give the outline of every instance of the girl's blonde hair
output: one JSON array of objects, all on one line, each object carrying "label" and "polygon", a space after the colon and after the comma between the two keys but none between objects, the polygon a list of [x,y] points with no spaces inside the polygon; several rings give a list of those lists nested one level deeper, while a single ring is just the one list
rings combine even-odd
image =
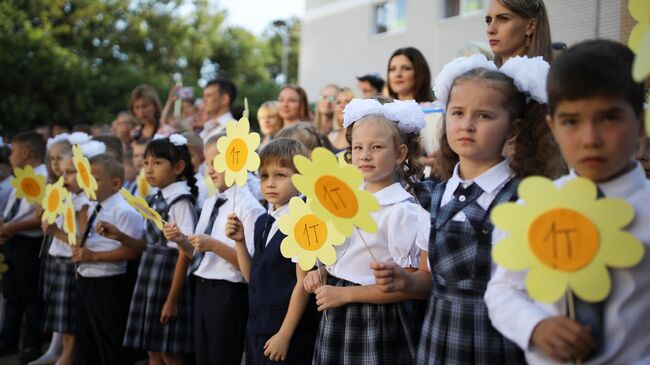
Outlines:
[{"label": "girl's blonde hair", "polygon": [[259,121],[259,117],[262,112],[267,112],[271,114],[276,116],[279,126],[278,125],[278,130],[282,129],[283,127],[283,121],[278,114],[278,102],[274,100],[269,100],[261,104],[257,111],[257,116]]}]

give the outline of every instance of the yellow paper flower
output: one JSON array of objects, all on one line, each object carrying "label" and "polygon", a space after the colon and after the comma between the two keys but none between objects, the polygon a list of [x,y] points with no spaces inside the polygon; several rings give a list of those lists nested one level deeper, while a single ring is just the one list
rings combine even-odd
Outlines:
[{"label": "yellow paper flower", "polygon": [[354,225],[369,233],[373,233],[378,229],[375,220],[370,216],[370,212],[378,210],[379,205],[371,193],[360,189],[363,179],[361,172],[353,165],[340,165],[335,155],[325,148],[320,147],[313,150],[312,155],[312,160],[300,155],[294,157],[294,163],[299,173],[292,176],[292,182],[299,191],[313,201],[312,206],[313,212],[324,221],[332,220],[336,229],[342,234],[349,237],[352,233]]},{"label": "yellow paper flower", "polygon": [[32,166],[27,165],[23,168],[16,167],[14,170],[14,177],[10,182],[12,186],[16,189],[16,198],[19,199],[25,198],[32,205],[42,202],[45,191],[46,177],[42,175],[36,174]]},{"label": "yellow paper flower", "polygon": [[63,225],[63,230],[68,236],[68,241],[69,245],[74,246],[77,244],[77,234],[76,213],[72,201],[72,194],[67,194],[63,209],[63,218],[64,216]]},{"label": "yellow paper flower", "polygon": [[73,163],[77,171],[76,178],[77,182],[84,192],[88,198],[92,200],[96,200],[96,196],[97,184],[96,180],[92,174],[89,161],[84,155],[79,145],[73,145]]},{"label": "yellow paper flower", "polygon": [[[650,1],[646,0],[631,0],[628,5],[630,13],[634,19],[638,22],[635,26],[630,34],[628,45],[636,54],[633,66],[633,78],[638,82],[643,82],[646,78],[650,77]],[[648,108],[645,115],[646,133],[650,134],[650,108]]]},{"label": "yellow paper flower", "polygon": [[142,169],[136,178],[136,195],[145,198],[151,194],[151,188],[149,184],[147,183],[146,178],[144,174],[144,169]]},{"label": "yellow paper flower", "polygon": [[260,138],[259,134],[254,132],[250,133],[250,125],[247,118],[243,117],[238,122],[232,121],[227,124],[226,129],[226,136],[220,138],[217,142],[217,148],[219,153],[214,160],[214,167],[216,171],[221,172],[225,171],[225,182],[227,186],[231,186],[233,182],[242,187],[246,182],[249,171],[255,171],[259,166],[260,160],[256,150],[260,142]]},{"label": "yellow paper flower", "polygon": [[63,213],[65,200],[68,192],[63,186],[63,178],[61,178],[54,184],[48,184],[46,187],[44,197],[42,201],[43,212],[41,220],[46,221],[50,224],[53,224],[59,214]]},{"label": "yellow paper flower", "polygon": [[126,188],[121,188],[120,192],[128,204],[134,208],[146,219],[153,221],[157,228],[161,230],[163,229],[163,222],[161,217],[159,213],[148,205],[148,203],[141,197],[134,197]]},{"label": "yellow paper flower", "polygon": [[494,261],[507,269],[516,271],[529,270],[526,276],[526,285],[529,295],[537,301],[551,303],[562,297],[569,288],[583,300],[594,302],[601,301],[607,297],[611,288],[611,281],[607,267],[624,268],[636,265],[643,256],[644,249],[641,243],[631,234],[622,230],[634,220],[634,210],[625,200],[609,198],[597,199],[597,187],[590,181],[583,178],[576,178],[557,188],[553,182],[541,177],[531,177],[522,181],[518,191],[523,204],[507,203],[496,206],[491,215],[492,222],[510,235],[495,245],[492,254]]},{"label": "yellow paper flower", "polygon": [[278,221],[278,226],[281,232],[288,236],[281,243],[280,249],[283,256],[287,258],[292,258],[298,255],[298,262],[300,267],[306,271],[312,268],[315,264],[317,258],[326,265],[332,265],[336,260],[336,252],[332,245],[341,245],[346,238],[336,230],[331,221],[326,223],[317,217],[312,211],[309,205],[296,196],[289,201],[289,214],[280,217]]}]

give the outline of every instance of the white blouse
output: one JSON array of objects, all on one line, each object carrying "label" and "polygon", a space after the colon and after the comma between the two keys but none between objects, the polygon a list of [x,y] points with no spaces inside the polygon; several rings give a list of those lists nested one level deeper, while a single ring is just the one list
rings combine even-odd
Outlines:
[{"label": "white blouse", "polygon": [[[52,242],[48,251],[49,255],[59,257],[72,257],[72,247],[67,243],[55,237]],[[83,192],[78,193],[80,194],[72,194],[72,202],[75,212],[79,212],[83,206],[88,206],[87,215],[88,219],[93,213],[94,207],[96,203],[89,200]],[[56,220],[56,224],[59,228],[63,227],[63,215],[59,215]],[[79,230],[78,220],[76,220],[77,230]],[[81,235],[85,232],[77,232]]]},{"label": "white blouse", "polygon": [[419,264],[419,247],[427,245],[430,229],[430,216],[399,183],[395,183],[373,194],[380,205],[380,210],[370,214],[377,221],[378,231],[372,234],[359,230],[355,228],[352,236],[341,245],[335,247],[337,255],[337,263],[327,267],[328,272],[338,278],[362,285],[370,285],[376,283],[373,273],[369,266],[373,259],[359,236],[361,234],[371,251],[378,261],[383,262],[393,261],[403,267],[417,268]]},{"label": "white blouse", "polygon": [[[187,234],[194,232],[196,222],[193,214],[196,212],[195,206],[188,200],[182,200],[175,203],[169,210],[169,223],[176,223],[182,233]],[[178,196],[186,194],[190,194],[190,189],[185,181],[178,181],[167,186],[161,190],[163,197],[168,204],[172,202]],[[177,248],[177,244],[172,241],[167,241],[167,247]]]}]

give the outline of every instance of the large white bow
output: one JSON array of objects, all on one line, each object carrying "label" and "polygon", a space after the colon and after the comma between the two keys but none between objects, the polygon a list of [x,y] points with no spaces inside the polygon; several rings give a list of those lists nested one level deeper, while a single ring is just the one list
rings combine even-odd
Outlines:
[{"label": "large white bow", "polygon": [[344,108],[344,121],[343,126],[346,128],[355,122],[366,116],[373,115],[379,115],[389,120],[396,122],[399,129],[405,133],[418,133],[424,128],[425,124],[424,113],[421,107],[413,100],[404,101],[396,100],[390,103],[382,104],[378,101],[374,99],[365,99],[355,98]]}]

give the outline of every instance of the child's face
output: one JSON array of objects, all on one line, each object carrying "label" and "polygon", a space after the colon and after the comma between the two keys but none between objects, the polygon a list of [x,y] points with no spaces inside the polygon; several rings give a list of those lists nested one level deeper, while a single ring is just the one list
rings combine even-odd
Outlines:
[{"label": "child's face", "polygon": [[293,197],[300,194],[291,182],[291,177],[294,173],[294,169],[282,166],[274,161],[265,164],[260,169],[260,185],[262,194],[265,200],[266,200],[276,208],[284,205]]},{"label": "child's face", "polygon": [[121,188],[122,182],[119,178],[111,178],[104,167],[100,164],[91,164],[91,174],[95,177],[98,186],[96,191],[97,201],[101,203],[115,193]]},{"label": "child's face", "polygon": [[395,179],[395,168],[405,160],[407,152],[407,147],[403,144],[397,147],[392,136],[395,133],[393,129],[382,121],[370,119],[354,125],[352,133],[352,163],[360,169],[364,179],[366,190],[373,192],[381,190],[381,189],[394,183]]},{"label": "child's face", "polygon": [[278,132],[280,128],[279,122],[278,115],[266,109],[263,109],[258,112],[258,119],[261,131],[263,135],[270,135],[274,134]]},{"label": "child's face", "polygon": [[510,118],[508,110],[504,106],[504,95],[495,89],[478,80],[468,80],[455,85],[452,89],[445,117],[447,140],[452,150],[458,154],[461,160],[468,160],[474,162],[493,163],[501,159],[502,152],[509,130]]},{"label": "child's face", "polygon": [[215,188],[221,192],[226,191],[227,187],[225,183],[225,171],[221,172],[217,172],[214,168],[213,164],[215,159],[218,154],[218,150],[215,143],[205,148],[205,153],[207,168],[206,172],[213,182],[215,186]]},{"label": "child's face", "polygon": [[144,165],[145,177],[149,185],[153,187],[163,188],[177,181],[177,178],[184,169],[184,164],[181,160],[174,165],[169,160],[162,158],[158,158],[151,155],[145,156]]},{"label": "child's face", "polygon": [[133,153],[133,157],[132,159],[134,168],[139,171],[143,168],[144,164],[144,153],[146,149],[146,145],[141,145],[133,144],[132,147]]},{"label": "child's face", "polygon": [[609,97],[593,97],[574,100],[566,100],[559,102],[553,115],[547,118],[547,123],[553,134],[568,165],[576,170],[577,174],[596,182],[605,181],[612,178],[631,166],[638,144],[638,139],[643,132],[642,122],[629,103],[623,100]]},{"label": "child's face", "polygon": [[155,114],[156,110],[154,105],[149,99],[145,98],[139,98],[134,101],[132,108],[133,113],[135,117],[141,121],[149,121],[155,119]]},{"label": "child's face", "polygon": [[62,155],[65,150],[65,145],[61,144],[56,144],[51,147],[49,154],[50,160],[50,168],[54,176],[52,177],[57,178],[62,175],[62,169],[61,165]]},{"label": "child's face", "polygon": [[78,184],[76,180],[76,176],[77,172],[75,165],[74,165],[72,156],[64,156],[61,161],[61,166],[62,174],[64,181],[64,187],[71,192],[77,194],[82,191]]},{"label": "child's face", "polygon": [[9,159],[13,170],[18,167],[24,168],[27,163],[29,158],[30,152],[28,147],[21,143],[14,142],[12,143],[11,152]]},{"label": "child's face", "polygon": [[639,147],[637,151],[636,158],[641,164],[645,171],[646,176],[650,179],[650,137],[644,134],[639,140]]},{"label": "child's face", "polygon": [[125,179],[126,181],[131,182],[135,180],[138,174],[138,170],[135,169],[132,164],[130,164],[124,163]]}]

